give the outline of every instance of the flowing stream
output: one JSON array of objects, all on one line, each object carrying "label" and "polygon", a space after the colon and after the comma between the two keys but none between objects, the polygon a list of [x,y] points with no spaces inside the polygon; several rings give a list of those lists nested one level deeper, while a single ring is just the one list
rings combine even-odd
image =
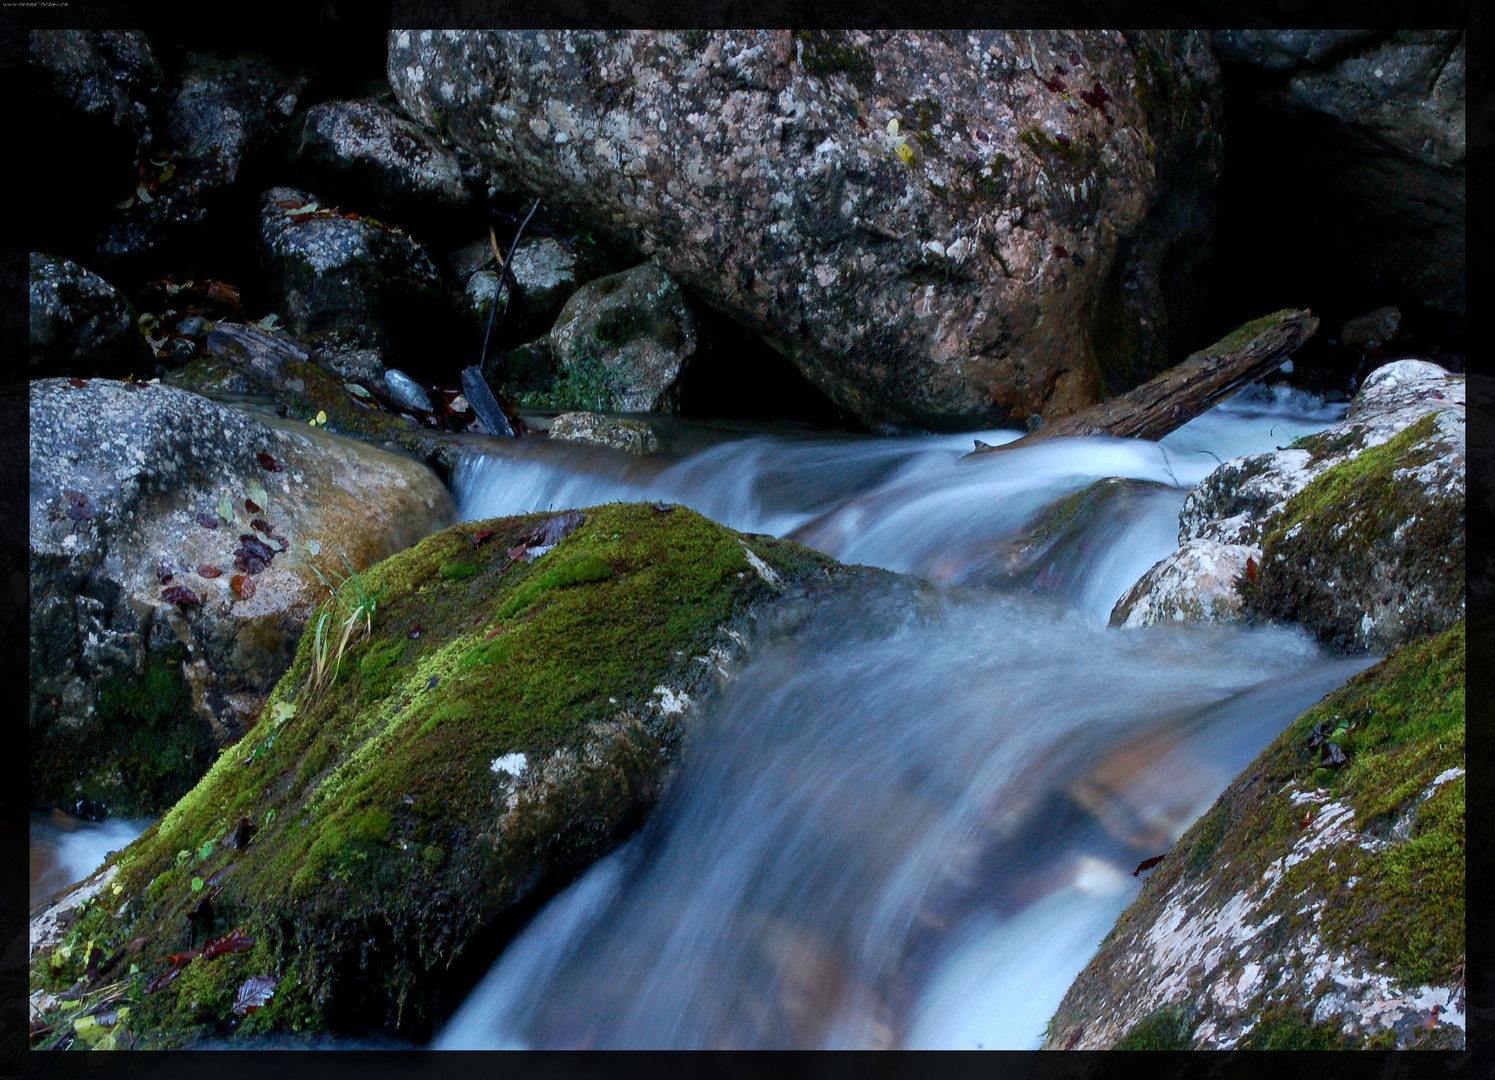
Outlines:
[{"label": "flowing stream", "polygon": [[[1248,761],[1301,711],[1370,661],[1329,657],[1297,630],[1214,625],[1107,630],[1108,614],[1121,593],[1177,544],[1177,516],[1186,492],[1222,459],[1274,448],[1329,425],[1344,411],[1298,394],[1251,388],[1159,442],[1077,438],[967,458],[973,436],[992,444],[1016,439],[1015,431],[956,436],[859,437],[670,423],[664,453],[647,459],[532,439],[466,459],[455,480],[464,519],[643,499],[680,502],[737,529],[792,537],[841,559],[915,574],[936,585],[873,588],[845,598],[797,631],[761,645],[696,727],[675,781],[646,827],[549,903],[513,941],[438,1037],[441,1047],[1034,1047],[1065,990],[1140,886],[1136,864],[1167,849]],[[1045,507],[1107,478],[1120,478],[1046,543],[1024,543],[1021,536]]]}]

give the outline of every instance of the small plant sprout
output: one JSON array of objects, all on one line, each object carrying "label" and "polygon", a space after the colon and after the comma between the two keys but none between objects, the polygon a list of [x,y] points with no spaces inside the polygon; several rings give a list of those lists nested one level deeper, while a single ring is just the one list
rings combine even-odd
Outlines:
[{"label": "small plant sprout", "polygon": [[338,554],[347,572],[335,586],[313,563],[312,570],[329,590],[329,607],[324,606],[314,625],[312,664],[308,679],[308,687],[314,699],[336,678],[347,650],[372,633],[372,619],[378,605],[379,595],[370,589],[365,575],[354,570],[343,552]]}]

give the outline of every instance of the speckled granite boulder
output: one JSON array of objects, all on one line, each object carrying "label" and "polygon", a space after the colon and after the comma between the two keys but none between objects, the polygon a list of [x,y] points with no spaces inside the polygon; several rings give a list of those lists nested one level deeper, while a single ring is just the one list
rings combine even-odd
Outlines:
[{"label": "speckled granite boulder", "polygon": [[409,227],[461,212],[473,201],[456,156],[429,133],[379,101],[345,100],[318,103],[299,116],[287,134],[289,160],[304,186],[357,210],[388,217]]},{"label": "speckled granite boulder", "polygon": [[34,252],[29,257],[29,370],[33,377],[52,375],[129,375],[133,366],[143,369],[147,359],[137,331],[134,310],[128,299],[106,280],[72,261]]},{"label": "speckled granite boulder", "polygon": [[307,345],[324,364],[346,377],[378,379],[386,366],[397,365],[420,376],[433,360],[425,348],[447,312],[440,273],[426,250],[401,228],[322,203],[315,196],[293,188],[276,187],[261,196],[260,245],[269,280],[272,306],[291,333]]},{"label": "speckled granite boulder", "polygon": [[613,417],[595,413],[571,412],[557,416],[548,429],[549,439],[597,445],[636,455],[645,455],[658,450],[659,440],[652,427],[644,421],[631,418]]},{"label": "speckled granite boulder", "polygon": [[[1388,651],[1453,624],[1464,617],[1465,501],[1465,379],[1429,362],[1409,359],[1388,363],[1369,374],[1343,422],[1274,452],[1247,456],[1223,463],[1190,493],[1180,514],[1180,549],[1158,564],[1117,604],[1112,623],[1143,624],[1162,611],[1170,618],[1220,617],[1234,613],[1300,623],[1325,641],[1354,650]],[[1225,578],[1224,552],[1240,569],[1230,585]],[[1212,561],[1219,573],[1194,573]]]},{"label": "speckled granite boulder", "polygon": [[406,547],[453,517],[451,500],[435,475],[417,462],[290,422],[258,418],[178,389],[94,379],[81,386],[57,378],[30,384],[30,718],[33,804],[135,813],[160,811],[196,781],[219,747],[239,737],[255,720],[266,695],[289,664],[306,617],[326,591],[316,571],[336,580],[347,573],[343,556],[356,570]]},{"label": "speckled granite boulder", "polygon": [[391,32],[387,73],[408,114],[517,179],[555,207],[627,239],[707,302],[765,338],[841,405],[869,420],[953,428],[1065,415],[1180,360],[1203,283],[1221,155],[1219,69],[1207,35],[1195,32],[397,31]]},{"label": "speckled granite boulder", "polygon": [[1304,714],[1251,764],[1171,849],[1069,990],[1048,1027],[1046,1048],[1218,1049],[1453,1048],[1464,1044],[1465,627],[1461,624],[1411,646],[1356,678]]}]

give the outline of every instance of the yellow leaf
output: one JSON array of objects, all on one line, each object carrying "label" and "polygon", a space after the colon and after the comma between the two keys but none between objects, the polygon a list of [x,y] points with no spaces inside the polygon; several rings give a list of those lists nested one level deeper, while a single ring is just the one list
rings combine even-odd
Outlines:
[{"label": "yellow leaf", "polygon": [[897,156],[910,166],[913,166],[915,156],[913,150],[906,143],[902,143],[897,146],[896,150]]},{"label": "yellow leaf", "polygon": [[317,425],[325,425],[327,421],[327,415],[325,411],[319,411],[316,418]]}]

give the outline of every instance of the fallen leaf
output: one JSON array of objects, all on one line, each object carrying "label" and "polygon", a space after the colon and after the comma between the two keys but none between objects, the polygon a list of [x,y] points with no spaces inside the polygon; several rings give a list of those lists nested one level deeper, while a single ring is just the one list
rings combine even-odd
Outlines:
[{"label": "fallen leaf", "polygon": [[245,489],[246,496],[258,504],[256,511],[268,505],[269,497],[267,490],[258,480],[250,480]]},{"label": "fallen leaf", "polygon": [[191,892],[198,892],[202,891],[204,884],[203,880],[199,877],[192,877],[190,884]]},{"label": "fallen leaf", "polygon": [[1248,557],[1245,568],[1246,575],[1249,581],[1254,583],[1259,579],[1259,568],[1253,557]]},{"label": "fallen leaf", "polygon": [[493,536],[495,531],[491,528],[485,527],[478,530],[471,538],[475,546],[479,545]]},{"label": "fallen leaf", "polygon": [[263,1007],[272,999],[278,980],[273,975],[255,975],[246,980],[237,990],[232,1008],[233,1015],[246,1016]]},{"label": "fallen leaf", "polygon": [[73,377],[68,380],[69,385],[75,388],[85,388],[88,384],[89,380],[81,378]]},{"label": "fallen leaf", "polygon": [[250,523],[252,529],[266,535],[271,535],[273,532],[273,526],[262,518],[254,518]]},{"label": "fallen leaf", "polygon": [[231,523],[234,519],[234,514],[233,507],[228,495],[224,494],[219,499],[216,510],[219,518],[224,524]]},{"label": "fallen leaf", "polygon": [[144,989],[144,993],[151,994],[166,987],[180,975],[183,969],[181,966],[174,966],[149,983]]},{"label": "fallen leaf", "polygon": [[320,554],[321,546],[318,540],[314,538],[309,538],[306,543],[307,551],[314,557]]},{"label": "fallen leaf", "polygon": [[203,947],[201,953],[201,959],[206,961],[227,953],[241,953],[249,951],[255,943],[255,939],[244,934],[243,929],[237,928],[219,938],[210,940]]},{"label": "fallen leaf", "polygon": [[244,500],[244,507],[251,513],[259,513],[263,511],[263,506],[248,498]]},{"label": "fallen leaf", "polygon": [[188,587],[179,585],[169,587],[163,590],[162,598],[169,603],[181,606],[201,605],[201,600],[193,590]]},{"label": "fallen leaf", "polygon": [[163,586],[169,583],[174,577],[174,569],[164,563],[157,567],[156,573],[158,578],[158,582]]},{"label": "fallen leaf", "polygon": [[1143,872],[1156,866],[1165,858],[1165,855],[1158,855],[1144,860],[1139,863],[1132,876],[1137,877]]},{"label": "fallen leaf", "polygon": [[229,832],[224,841],[225,845],[233,850],[241,850],[247,846],[257,829],[248,817],[242,817],[237,825]]},{"label": "fallen leaf", "polygon": [[203,564],[198,567],[197,572],[199,575],[205,578],[213,579],[221,576],[222,570],[215,566],[208,564]]},{"label": "fallen leaf", "polygon": [[269,565],[277,552],[252,534],[240,534],[240,547],[235,551],[234,567],[251,575],[260,573]]},{"label": "fallen leaf", "polygon": [[285,702],[277,702],[272,709],[272,713],[277,724],[282,723],[295,717],[297,710],[295,703]]},{"label": "fallen leaf", "polygon": [[248,600],[255,594],[257,587],[252,578],[246,574],[233,575],[230,583],[233,593],[241,600]]},{"label": "fallen leaf", "polygon": [[261,451],[257,453],[258,461],[261,467],[270,472],[277,472],[282,471],[283,466],[279,463],[268,453]]},{"label": "fallen leaf", "polygon": [[205,528],[216,530],[219,526],[219,519],[215,513],[207,511],[197,513],[196,520],[199,525]]}]

